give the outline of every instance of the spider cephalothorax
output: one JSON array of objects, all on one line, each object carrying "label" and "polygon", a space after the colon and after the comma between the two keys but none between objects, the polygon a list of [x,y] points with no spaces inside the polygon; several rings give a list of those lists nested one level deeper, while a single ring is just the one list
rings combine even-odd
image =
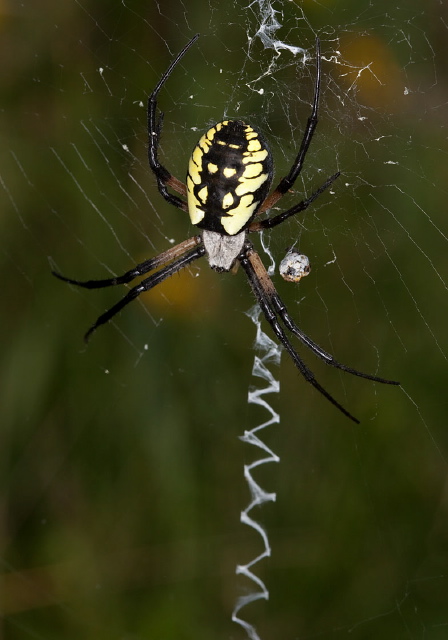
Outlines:
[{"label": "spider cephalothorax", "polygon": [[[189,213],[191,223],[203,232],[140,264],[121,276],[102,280],[77,281],[53,272],[61,280],[87,288],[98,288],[127,283],[144,274],[155,271],[135,286],[116,304],[100,316],[84,336],[87,341],[95,329],[108,321],[129,302],[201,257],[206,256],[211,267],[218,271],[228,271],[238,262],[245,272],[260,307],[278,339],[286,349],[303,377],[352,421],[359,422],[319,384],[288,339],[284,327],[294,335],[317,356],[328,364],[351,374],[381,383],[397,385],[394,381],[363,373],[340,363],[305,335],[290,317],[273,284],[259,256],[248,237],[249,233],[272,228],[305,209],[337,179],[339,171],[330,177],[308,197],[284,212],[260,219],[259,215],[273,207],[293,185],[300,173],[317,124],[321,72],[319,40],[316,40],[316,76],[312,112],[307,122],[298,153],[287,176],[281,179],[269,196],[269,191],[273,178],[273,160],[268,145],[256,128],[239,120],[225,120],[211,127],[200,139],[194,148],[189,161],[186,185],[173,176],[157,159],[163,119],[162,112],[157,117],[157,98],[162,87],[180,60],[197,39],[197,34],[187,44],[170,65],[150,95],[148,101],[148,156],[150,168],[156,176],[159,192],[171,204]],[[186,198],[175,195],[168,188]]]}]

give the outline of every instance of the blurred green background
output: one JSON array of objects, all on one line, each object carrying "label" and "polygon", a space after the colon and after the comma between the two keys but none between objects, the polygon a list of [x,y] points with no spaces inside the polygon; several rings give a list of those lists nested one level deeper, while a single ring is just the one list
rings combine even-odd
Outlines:
[{"label": "blurred green background", "polygon": [[[271,142],[279,176],[288,170],[307,118],[313,89],[314,63],[283,50],[264,49],[256,35],[261,19],[259,4],[194,0],[187,3],[77,1],[0,2],[1,54],[1,325],[0,446],[1,636],[6,639],[179,639],[244,638],[244,631],[230,620],[236,597],[253,589],[234,569],[262,551],[260,538],[238,520],[249,499],[242,468],[259,454],[238,437],[267,418],[266,412],[247,403],[248,388],[264,383],[253,377],[255,327],[244,313],[254,304],[243,275],[216,274],[202,261],[133,304],[84,347],[81,336],[98,315],[124,294],[118,290],[79,291],[50,277],[51,267],[79,280],[117,274],[194,233],[185,215],[161,200],[146,162],[145,99],[173,56],[196,31],[202,35],[159,97],[166,118],[161,157],[181,180],[198,133],[225,115],[244,117],[262,129]],[[402,381],[402,389],[384,387],[345,375],[304,354],[321,384],[362,421],[354,426],[301,378],[285,354],[273,372],[280,380],[281,392],[268,398],[282,420],[262,435],[282,461],[259,468],[255,476],[266,491],[277,492],[277,501],[253,512],[269,532],[273,556],[255,568],[270,589],[270,598],[241,611],[263,638],[441,639],[448,637],[447,384],[447,64],[447,1],[413,0],[400,9],[383,0],[375,2],[342,1],[273,3],[282,26],[277,37],[313,52],[315,34],[321,37],[323,57],[321,121],[296,191],[311,190],[339,168],[342,176],[303,219],[290,221],[266,238],[277,261],[294,241],[311,258],[312,274],[297,287],[275,277],[277,287],[299,325],[339,360],[361,370]]]}]

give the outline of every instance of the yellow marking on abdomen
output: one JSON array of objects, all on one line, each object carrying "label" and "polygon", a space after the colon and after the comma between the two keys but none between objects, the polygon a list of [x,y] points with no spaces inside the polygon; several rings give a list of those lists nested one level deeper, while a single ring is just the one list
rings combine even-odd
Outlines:
[{"label": "yellow marking on abdomen", "polygon": [[222,207],[225,209],[231,207],[234,202],[234,197],[232,193],[230,192],[229,192],[224,195],[222,202]]},{"label": "yellow marking on abdomen", "polygon": [[245,179],[250,179],[259,176],[263,170],[263,165],[260,163],[252,163],[247,165],[245,169],[242,177]]},{"label": "yellow marking on abdomen", "polygon": [[208,188],[209,187],[205,186],[203,188],[199,190],[198,195],[198,196],[200,200],[203,204],[206,202],[208,195]]},{"label": "yellow marking on abdomen", "polygon": [[255,139],[253,139],[248,142],[248,146],[247,147],[248,151],[252,153],[258,151],[262,148],[259,140],[258,137]]},{"label": "yellow marking on abdomen", "polygon": [[226,232],[230,235],[235,235],[240,231],[252,216],[258,202],[253,202],[253,194],[247,194],[241,198],[239,205],[230,211],[228,217],[224,216],[221,219],[221,223]]},{"label": "yellow marking on abdomen", "polygon": [[223,170],[223,175],[227,178],[229,178],[235,175],[236,173],[236,169],[231,167],[225,167]]},{"label": "yellow marking on abdomen", "polygon": [[243,164],[246,164],[250,162],[261,162],[265,160],[268,155],[268,153],[267,149],[262,149],[262,150],[255,152],[244,152],[242,160]]},{"label": "yellow marking on abdomen", "polygon": [[237,186],[235,190],[236,195],[244,197],[244,194],[254,192],[258,190],[268,178],[268,174],[262,174],[255,178],[246,179],[244,178]]},{"label": "yellow marking on abdomen", "polygon": [[190,159],[190,166],[192,162],[193,162],[196,168],[195,169],[197,172],[201,167],[203,155],[203,152],[199,146],[196,146],[194,150]]}]

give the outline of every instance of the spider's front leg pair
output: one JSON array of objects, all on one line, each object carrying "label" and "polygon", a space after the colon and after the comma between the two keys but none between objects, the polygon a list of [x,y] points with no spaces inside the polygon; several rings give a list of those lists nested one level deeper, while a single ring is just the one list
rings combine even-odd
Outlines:
[{"label": "spider's front leg pair", "polygon": [[94,289],[130,283],[134,279],[156,269],[155,273],[144,279],[137,285],[131,288],[125,296],[114,305],[98,317],[94,324],[90,327],[84,336],[84,341],[88,342],[93,332],[100,326],[111,320],[118,312],[144,292],[153,288],[169,277],[183,269],[197,259],[205,255],[205,250],[202,240],[202,236],[194,236],[153,258],[140,263],[122,275],[106,279],[82,281],[68,278],[55,271],[51,272],[59,279],[70,284],[89,289]]},{"label": "spider's front leg pair", "polygon": [[364,373],[342,364],[313,341],[299,328],[289,315],[270,278],[262,261],[250,242],[247,241],[238,259],[246,274],[254,294],[266,319],[271,326],[275,334],[287,351],[303,377],[345,415],[356,423],[360,422],[326,391],[316,379],[313,373],[306,365],[291,344],[280,322],[317,356],[327,364],[356,376],[384,384],[398,385],[398,382]]}]

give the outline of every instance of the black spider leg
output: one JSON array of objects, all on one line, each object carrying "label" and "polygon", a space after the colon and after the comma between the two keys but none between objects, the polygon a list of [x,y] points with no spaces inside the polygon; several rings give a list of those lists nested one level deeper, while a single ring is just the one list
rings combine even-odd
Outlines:
[{"label": "black spider leg", "polygon": [[167,189],[167,184],[182,194],[186,193],[185,185],[171,175],[171,173],[158,161],[158,150],[163,121],[163,111],[156,117],[157,107],[157,98],[161,89],[171,74],[173,70],[185,54],[198,38],[200,34],[196,34],[184,47],[171,63],[148,98],[147,116],[148,124],[148,159],[150,167],[156,177],[159,192],[168,202],[181,209],[186,210],[187,208],[186,204],[182,199],[177,196],[170,194]]},{"label": "black spider leg", "polygon": [[186,267],[195,260],[205,255],[205,247],[201,244],[191,251],[186,253],[170,264],[166,266],[142,281],[131,289],[120,301],[101,315],[85,334],[84,339],[87,343],[92,333],[100,326],[106,323],[122,309],[142,293],[153,288],[170,276]]},{"label": "black spider leg", "polygon": [[312,371],[308,368],[290,343],[277,317],[275,305],[273,303],[272,296],[275,289],[258,255],[253,248],[252,243],[247,242],[238,258],[247,276],[252,289],[263,313],[277,337],[289,353],[297,368],[303,377],[340,411],[355,423],[359,424],[359,420],[352,415],[321,386],[317,381]]},{"label": "black spider leg", "polygon": [[308,117],[307,124],[302,139],[299,151],[287,176],[281,179],[278,185],[266,199],[257,213],[261,213],[271,208],[288,190],[292,188],[302,169],[305,158],[314,134],[318,121],[318,112],[320,95],[321,75],[321,62],[320,43],[319,38],[316,38],[316,74],[313,103],[311,115]]},{"label": "black spider leg", "polygon": [[321,74],[321,64],[320,41],[316,37],[316,77],[312,111],[307,121],[307,123],[298,154],[288,175],[280,181],[279,185],[276,187],[276,191],[280,191],[284,195],[293,185],[300,173],[316,127],[318,122],[318,111],[320,94]]},{"label": "black spider leg", "polygon": [[61,280],[70,284],[89,289],[93,289],[125,284],[144,274],[168,263],[184,254],[188,250],[202,243],[202,236],[193,236],[185,241],[152,258],[137,265],[123,275],[105,279],[99,279],[84,281],[69,278],[53,270],[52,274]]},{"label": "black spider leg", "polygon": [[317,356],[327,364],[356,376],[384,384],[399,385],[399,382],[386,379],[359,371],[338,362],[334,357],[319,346],[304,333],[299,328],[290,317],[284,304],[275,290],[275,293],[270,295],[270,300],[275,310],[279,315],[288,329],[299,338],[302,343],[306,346]]},{"label": "black spider leg", "polygon": [[309,205],[321,195],[339,176],[341,172],[337,172],[332,176],[308,198],[303,200],[288,210],[279,214],[263,220],[254,222],[249,227],[249,231],[260,231],[264,229],[270,229],[282,223],[287,219],[292,216],[307,209]]}]

